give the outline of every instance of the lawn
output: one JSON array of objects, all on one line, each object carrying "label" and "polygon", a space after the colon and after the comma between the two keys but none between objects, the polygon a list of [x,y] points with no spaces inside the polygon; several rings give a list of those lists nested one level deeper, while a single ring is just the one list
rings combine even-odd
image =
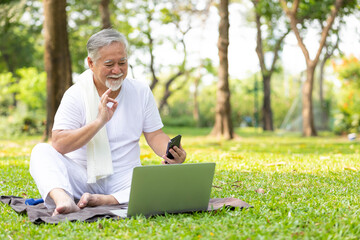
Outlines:
[{"label": "lawn", "polygon": [[[232,211],[225,209],[217,212],[158,216],[146,219],[142,217],[117,221],[105,219],[92,223],[66,222],[55,225],[35,225],[28,221],[27,217],[16,213],[8,206],[0,203],[0,239],[51,239],[55,238],[80,239],[247,239],[360,239],[360,206],[359,193],[360,173],[359,140],[351,141],[343,137],[336,137],[329,134],[314,138],[303,138],[296,134],[264,134],[252,131],[237,130],[237,139],[230,141],[223,141],[207,137],[208,129],[169,128],[164,130],[172,136],[183,134],[182,143],[187,152],[187,162],[217,162],[211,198],[235,197],[241,199],[254,206],[254,208],[243,210],[236,209]],[[31,198],[40,196],[28,171],[29,157],[32,147],[40,141],[40,137],[23,137],[18,139],[0,140],[0,195],[13,195]],[[160,158],[154,155],[141,138],[141,158],[144,165],[160,163]]]}]

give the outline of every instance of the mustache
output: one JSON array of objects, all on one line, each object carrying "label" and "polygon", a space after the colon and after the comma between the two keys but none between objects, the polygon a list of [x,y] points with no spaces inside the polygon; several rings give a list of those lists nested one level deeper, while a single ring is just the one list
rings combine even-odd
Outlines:
[{"label": "mustache", "polygon": [[114,75],[108,75],[107,78],[119,78],[123,76],[125,74],[121,73],[120,74]]}]

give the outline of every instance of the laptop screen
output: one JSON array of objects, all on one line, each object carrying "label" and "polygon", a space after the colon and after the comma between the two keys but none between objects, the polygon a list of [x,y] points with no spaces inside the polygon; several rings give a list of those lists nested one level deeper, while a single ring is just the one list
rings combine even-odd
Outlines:
[{"label": "laptop screen", "polygon": [[147,216],[166,213],[174,213],[198,211],[203,211],[207,210],[210,196],[213,178],[215,170],[215,163],[195,163],[191,164],[180,164],[162,165],[142,166],[134,168],[127,216],[131,216],[142,215]]}]

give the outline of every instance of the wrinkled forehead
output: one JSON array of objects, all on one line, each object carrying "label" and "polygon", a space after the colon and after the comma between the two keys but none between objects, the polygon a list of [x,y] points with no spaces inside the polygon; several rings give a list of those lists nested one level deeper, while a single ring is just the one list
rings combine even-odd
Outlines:
[{"label": "wrinkled forehead", "polygon": [[104,46],[99,49],[98,52],[98,59],[102,58],[104,61],[110,59],[119,59],[124,61],[127,60],[127,53],[124,44],[120,42],[114,42],[109,45]]}]

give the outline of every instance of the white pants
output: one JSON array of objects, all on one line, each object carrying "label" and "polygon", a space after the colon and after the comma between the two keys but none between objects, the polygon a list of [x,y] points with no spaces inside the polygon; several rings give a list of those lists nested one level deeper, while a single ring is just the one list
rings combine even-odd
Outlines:
[{"label": "white pants", "polygon": [[87,183],[87,172],[86,168],[77,163],[56,151],[51,145],[44,143],[40,143],[35,146],[31,153],[30,166],[30,173],[34,179],[41,195],[45,202],[45,205],[49,208],[55,208],[55,203],[49,195],[50,191],[55,188],[60,188],[64,190],[74,199],[80,199],[82,195],[86,192],[93,194],[105,194],[114,196],[119,203],[129,202],[129,198],[132,174],[132,170],[128,173],[116,173],[106,178],[98,180],[96,183],[90,184]]}]

